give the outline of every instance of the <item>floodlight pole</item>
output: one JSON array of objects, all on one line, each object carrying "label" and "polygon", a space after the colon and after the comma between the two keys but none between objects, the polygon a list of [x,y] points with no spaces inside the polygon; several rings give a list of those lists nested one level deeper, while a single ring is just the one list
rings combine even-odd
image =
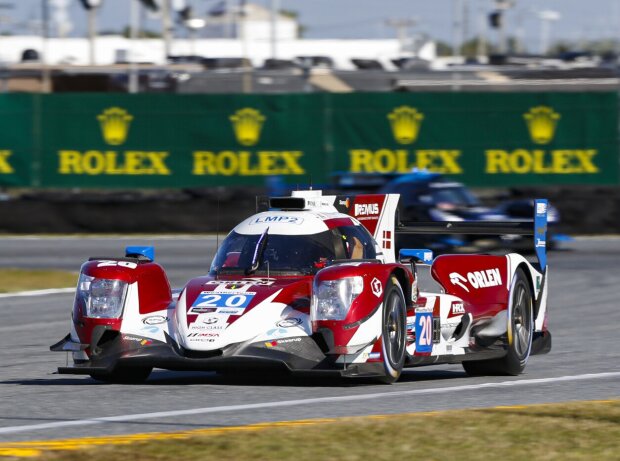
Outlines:
[{"label": "floodlight pole", "polygon": [[95,58],[96,60],[95,51],[95,45],[97,25],[96,16],[98,8],[94,6],[87,10],[88,20],[88,26],[89,48],[89,62],[90,66],[95,65]]},{"label": "floodlight pole", "polygon": [[277,43],[278,39],[277,34],[277,25],[278,17],[280,6],[280,0],[271,0],[271,14],[270,18],[271,34],[271,58],[275,60],[277,57]]},{"label": "floodlight pole", "polygon": [[49,0],[42,0],[42,51],[41,59],[42,81],[42,91],[46,93],[51,91],[51,84],[50,71],[48,65],[48,41],[50,34],[49,22],[50,17],[49,12]]},{"label": "floodlight pole", "polygon": [[140,5],[139,0],[130,0],[130,52],[128,57],[129,59],[129,74],[128,91],[131,93],[136,93],[139,91],[138,78],[138,71],[136,59],[137,54],[136,49],[136,43],[138,34],[140,15]]},{"label": "floodlight pole", "polygon": [[171,17],[171,9],[170,0],[162,0],[161,3],[162,25],[162,34],[164,42],[164,59],[167,64],[168,58],[171,54],[172,33],[173,27]]},{"label": "floodlight pole", "polygon": [[240,13],[238,23],[242,48],[242,53],[244,70],[242,80],[242,93],[252,93],[252,79],[251,66],[247,65],[249,61],[248,44],[248,39],[246,25],[247,0],[240,0]]}]

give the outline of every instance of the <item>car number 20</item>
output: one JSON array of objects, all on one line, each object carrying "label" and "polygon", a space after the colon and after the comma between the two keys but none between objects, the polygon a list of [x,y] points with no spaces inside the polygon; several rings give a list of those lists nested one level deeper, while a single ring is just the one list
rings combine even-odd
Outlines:
[{"label": "car number 20", "polygon": [[193,304],[193,307],[234,308],[244,308],[248,306],[255,293],[201,293]]},{"label": "car number 20", "polygon": [[433,321],[432,312],[426,312],[424,313],[416,313],[415,329],[416,341],[416,352],[432,352],[432,331]]}]

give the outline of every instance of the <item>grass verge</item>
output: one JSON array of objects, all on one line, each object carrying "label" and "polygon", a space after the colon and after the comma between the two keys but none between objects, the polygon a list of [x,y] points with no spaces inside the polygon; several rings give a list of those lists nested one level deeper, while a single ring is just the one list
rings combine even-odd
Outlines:
[{"label": "grass verge", "polygon": [[56,270],[25,269],[9,268],[0,268],[0,293],[5,293],[34,290],[57,288],[63,288],[76,286],[78,273]]},{"label": "grass verge", "polygon": [[150,461],[247,460],[292,461],[336,460],[393,461],[397,459],[436,460],[588,460],[617,460],[620,451],[620,400],[492,408],[486,409],[300,421],[207,429],[186,432],[150,434],[46,442],[0,443],[0,456],[36,456],[36,460],[53,461],[61,460],[72,461],[90,459]]}]

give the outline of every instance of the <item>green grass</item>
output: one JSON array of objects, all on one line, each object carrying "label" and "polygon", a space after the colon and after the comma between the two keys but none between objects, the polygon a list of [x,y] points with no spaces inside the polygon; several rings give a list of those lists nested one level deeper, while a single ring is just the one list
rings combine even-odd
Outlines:
[{"label": "green grass", "polygon": [[78,274],[73,272],[54,270],[4,268],[0,268],[0,293],[6,293],[31,290],[72,287],[76,285]]},{"label": "green grass", "polygon": [[[183,433],[154,435],[141,441],[133,440],[88,442],[85,449],[66,440],[71,451],[58,451],[59,445],[34,459],[48,461],[78,461],[91,459],[144,461],[255,460],[277,461],[282,460],[306,461],[325,460],[362,461],[429,460],[528,460],[618,460],[620,456],[620,400],[613,400],[441,412],[372,417],[359,417],[320,421],[311,420],[289,424],[263,424],[238,428],[208,429]],[[0,444],[0,455],[4,444]]]}]

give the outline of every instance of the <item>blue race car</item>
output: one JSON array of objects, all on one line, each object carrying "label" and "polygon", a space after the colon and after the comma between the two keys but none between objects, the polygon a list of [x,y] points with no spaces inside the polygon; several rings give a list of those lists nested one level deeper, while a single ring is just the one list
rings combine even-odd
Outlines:
[{"label": "blue race car", "polygon": [[[355,174],[347,173],[338,177],[337,186],[341,193],[358,192],[370,192],[384,194],[400,194],[399,221],[405,223],[437,221],[520,221],[533,215],[534,201],[530,199],[520,199],[505,201],[494,207],[483,206],[476,196],[463,184],[444,177],[440,174],[423,171],[414,171],[406,174]],[[529,249],[532,245],[524,237],[515,235],[503,235],[490,240],[488,238],[441,235],[434,236],[400,235],[396,243],[397,248],[427,247],[440,252],[453,251],[465,245],[483,246],[488,249],[500,246],[504,248]],[[558,242],[567,239],[555,231],[559,222],[559,211],[549,204],[548,217],[550,234],[548,238],[548,248],[553,249]]]}]

